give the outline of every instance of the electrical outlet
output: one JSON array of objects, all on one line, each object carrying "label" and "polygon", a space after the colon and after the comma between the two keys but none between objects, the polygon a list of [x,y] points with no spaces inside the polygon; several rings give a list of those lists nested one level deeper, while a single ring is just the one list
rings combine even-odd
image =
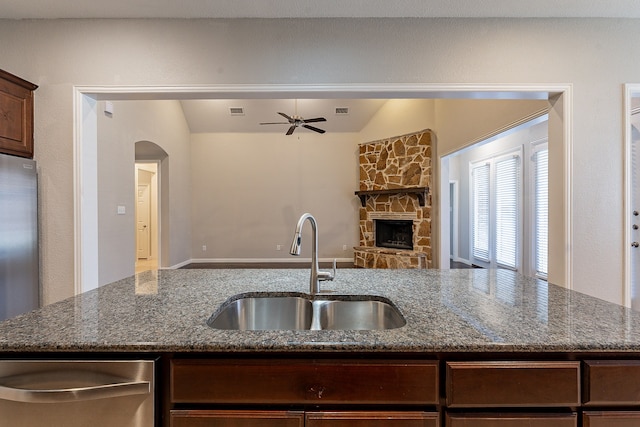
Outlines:
[{"label": "electrical outlet", "polygon": [[345,251],[347,250],[347,245],[346,244],[342,246],[344,247],[342,248],[344,252]]},{"label": "electrical outlet", "polygon": [[207,251],[207,245],[202,245],[202,250],[203,252]]},{"label": "electrical outlet", "polygon": [[282,247],[282,245],[278,244],[277,246],[276,244],[276,249],[277,251],[281,251]]}]

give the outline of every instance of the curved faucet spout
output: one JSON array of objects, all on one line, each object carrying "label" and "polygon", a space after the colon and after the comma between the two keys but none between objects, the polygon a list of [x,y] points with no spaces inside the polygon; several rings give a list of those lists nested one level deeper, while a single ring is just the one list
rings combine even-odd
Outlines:
[{"label": "curved faucet spout", "polygon": [[290,251],[290,255],[299,256],[301,251],[302,231],[305,221],[309,220],[312,227],[312,241],[311,264],[310,287],[310,293],[314,295],[320,292],[320,288],[319,281],[333,280],[335,276],[336,263],[334,259],[333,273],[319,270],[318,251],[318,236],[317,223],[314,217],[309,213],[304,213],[300,218],[297,224]]}]

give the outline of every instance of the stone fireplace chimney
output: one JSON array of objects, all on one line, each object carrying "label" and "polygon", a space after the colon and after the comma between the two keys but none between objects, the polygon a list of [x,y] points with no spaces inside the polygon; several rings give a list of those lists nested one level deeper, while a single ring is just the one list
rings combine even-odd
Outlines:
[{"label": "stone fireplace chimney", "polygon": [[[431,152],[434,135],[429,129],[419,132],[393,138],[361,144],[359,150],[360,179],[359,190],[355,192],[360,198],[362,205],[360,209],[360,246],[355,248],[355,266],[365,268],[428,268],[432,265],[431,248],[431,197],[429,193],[431,182]],[[387,221],[392,224],[404,223],[404,231],[396,231],[396,237],[390,238],[393,242],[381,245],[376,240],[376,235],[380,234],[378,220]],[[411,230],[411,242],[398,243],[400,235],[406,236],[409,225]]]}]

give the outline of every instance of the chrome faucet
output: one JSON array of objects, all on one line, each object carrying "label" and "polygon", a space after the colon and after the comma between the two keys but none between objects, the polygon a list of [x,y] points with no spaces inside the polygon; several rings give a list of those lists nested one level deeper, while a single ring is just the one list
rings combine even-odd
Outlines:
[{"label": "chrome faucet", "polygon": [[304,223],[307,219],[311,223],[312,229],[312,241],[310,287],[310,294],[313,295],[320,293],[320,281],[330,281],[334,279],[336,272],[336,260],[333,261],[333,272],[319,270],[318,253],[318,238],[317,223],[314,217],[308,213],[304,213],[300,218],[297,224],[293,240],[290,251],[291,255],[300,256],[302,235],[301,235]]}]

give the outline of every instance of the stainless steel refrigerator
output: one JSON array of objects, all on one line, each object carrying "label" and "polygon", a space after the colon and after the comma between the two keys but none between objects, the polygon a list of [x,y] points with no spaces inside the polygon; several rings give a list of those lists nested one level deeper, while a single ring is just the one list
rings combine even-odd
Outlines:
[{"label": "stainless steel refrigerator", "polygon": [[39,307],[40,295],[39,276],[37,173],[35,160],[0,154],[0,321]]}]

